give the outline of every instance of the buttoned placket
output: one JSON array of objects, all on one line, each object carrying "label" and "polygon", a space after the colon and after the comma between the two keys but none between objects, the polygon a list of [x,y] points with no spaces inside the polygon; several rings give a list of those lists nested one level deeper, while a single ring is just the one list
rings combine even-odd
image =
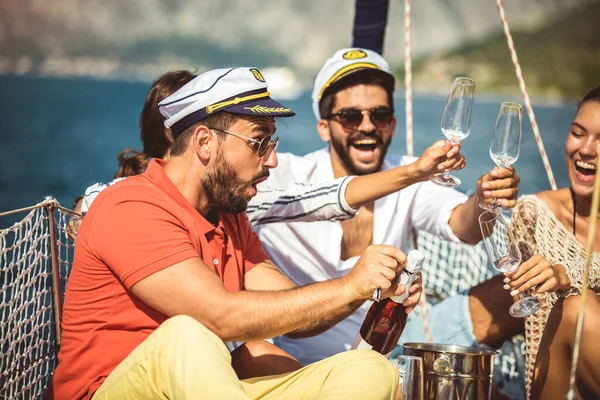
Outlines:
[{"label": "buttoned placket", "polygon": [[[225,272],[224,270],[226,265],[225,261],[227,249],[227,235],[224,230],[222,226],[218,226],[214,231],[213,241],[216,245],[211,247],[211,254],[213,263],[215,270],[222,280],[224,278]],[[216,255],[212,250],[220,249],[220,255],[217,250]]]}]

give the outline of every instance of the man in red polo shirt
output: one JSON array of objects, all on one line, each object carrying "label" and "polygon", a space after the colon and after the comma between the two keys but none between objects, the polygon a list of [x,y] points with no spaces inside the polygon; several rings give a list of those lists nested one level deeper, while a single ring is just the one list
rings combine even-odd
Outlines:
[{"label": "man in red polo shirt", "polygon": [[[277,164],[274,117],[291,117],[295,113],[270,98],[263,76],[255,68],[233,68],[203,73],[159,104],[175,140],[169,161],[152,160],[144,174],[118,182],[102,192],[91,207],[79,231],[72,274],[65,297],[62,344],[52,389],[55,399],[131,399],[160,398],[249,399],[272,398],[301,399],[389,399],[399,380],[389,362],[377,353],[366,350],[346,352],[287,374],[239,380],[231,365],[231,356],[224,342],[263,339],[287,333],[300,337],[319,334],[347,316],[380,288],[385,296],[403,293],[404,288],[393,284],[396,273],[402,269],[406,256],[393,246],[370,246],[346,277],[297,288],[267,257],[244,212],[250,198],[257,194],[256,185],[265,179]],[[417,301],[421,290],[417,282],[405,304],[411,309]]]}]

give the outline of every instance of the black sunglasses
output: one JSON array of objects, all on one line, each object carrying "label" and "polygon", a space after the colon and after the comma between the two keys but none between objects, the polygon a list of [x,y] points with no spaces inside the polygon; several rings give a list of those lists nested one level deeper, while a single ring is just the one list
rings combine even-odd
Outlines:
[{"label": "black sunglasses", "polygon": [[263,157],[270,148],[276,150],[280,137],[278,136],[273,139],[269,136],[265,136],[260,140],[252,139],[230,131],[218,128],[213,127],[209,127],[209,129],[213,129],[236,137],[246,142],[246,144],[250,147],[252,151],[260,157]]},{"label": "black sunglasses", "polygon": [[347,131],[355,131],[362,123],[364,114],[368,114],[371,122],[377,129],[386,129],[391,123],[394,116],[394,110],[388,107],[377,107],[367,110],[362,110],[354,108],[341,110],[337,113],[333,113],[324,119],[332,119],[337,118],[338,122],[342,125],[343,129]]}]

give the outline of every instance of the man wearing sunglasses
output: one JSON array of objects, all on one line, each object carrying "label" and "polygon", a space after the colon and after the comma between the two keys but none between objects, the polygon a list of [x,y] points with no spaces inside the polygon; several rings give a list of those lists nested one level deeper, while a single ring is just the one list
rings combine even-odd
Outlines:
[{"label": "man wearing sunglasses", "polygon": [[[156,398],[183,399],[258,399],[262,398],[311,399],[389,399],[399,383],[396,371],[381,354],[364,349],[335,356],[289,373],[262,378],[239,379],[231,365],[232,357],[224,342],[258,340],[288,333],[306,337],[321,332],[348,315],[370,297],[374,286],[382,288],[383,296],[397,295],[405,291],[392,282],[403,266],[407,257],[394,246],[369,246],[350,273],[338,279],[297,287],[267,257],[244,212],[250,199],[257,194],[257,185],[269,177],[269,170],[277,166],[275,117],[291,117],[295,112],[271,99],[262,75],[255,68],[236,68],[210,71],[200,75],[159,104],[174,139],[169,160],[152,159],[145,173],[119,181],[102,191],[91,206],[78,233],[73,268],[65,297],[59,363],[54,375],[52,393],[56,399],[123,399]],[[417,303],[421,285],[414,284],[406,304],[411,308]],[[279,355],[270,354],[273,363]]]},{"label": "man wearing sunglasses", "polygon": [[[477,183],[477,193],[469,198],[456,190],[440,187],[429,182],[429,177],[438,171],[438,163],[442,170],[461,169],[465,164],[458,147],[442,141],[433,145],[419,159],[385,157],[396,128],[393,98],[395,80],[386,61],[378,54],[367,49],[351,48],[337,51],[322,67],[315,78],[312,98],[318,133],[328,147],[302,157],[280,154],[278,167],[267,181],[259,187],[283,187],[295,182],[313,184],[350,175],[367,176],[381,170],[389,174],[388,184],[396,187],[398,191],[379,200],[361,207],[355,218],[343,222],[281,223],[254,226],[265,248],[273,261],[297,284],[302,285],[344,276],[351,270],[359,255],[371,244],[386,244],[405,249],[411,231],[426,231],[445,240],[475,244],[481,240],[477,219],[482,210],[477,206],[482,202],[491,202],[494,197],[506,208],[516,205],[518,178],[513,169],[496,170],[481,177]],[[275,342],[305,365],[349,349],[355,338],[370,305],[365,303],[360,309],[321,335],[299,339],[291,335],[279,336]],[[467,341],[472,339],[473,331],[467,310],[468,296],[463,296],[450,303],[458,309],[442,323],[447,334],[442,340],[453,343],[454,339]],[[445,152],[454,161],[450,164],[442,163]],[[405,332],[413,329],[408,325]]]}]

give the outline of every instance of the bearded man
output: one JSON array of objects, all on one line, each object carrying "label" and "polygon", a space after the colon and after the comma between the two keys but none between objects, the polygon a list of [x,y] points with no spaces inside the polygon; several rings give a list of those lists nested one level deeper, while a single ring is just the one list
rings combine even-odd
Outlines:
[{"label": "bearded man", "polygon": [[[394,182],[400,190],[374,202],[361,206],[357,215],[350,220],[316,222],[310,224],[295,222],[255,225],[255,229],[271,259],[298,285],[341,278],[350,272],[363,251],[373,244],[384,244],[405,249],[411,231],[424,230],[445,240],[475,244],[482,239],[477,217],[484,211],[478,205],[495,199],[506,208],[516,205],[519,178],[513,168],[495,169],[478,179],[474,196],[469,197],[455,190],[438,186],[428,181],[433,171],[431,162],[435,157],[426,157],[426,153],[435,153],[436,146],[451,150],[450,142],[435,144],[418,159],[407,157],[385,157],[396,128],[393,98],[395,80],[386,61],[378,54],[368,49],[350,48],[337,51],[321,68],[315,78],[312,98],[318,133],[328,147],[301,157],[288,154],[280,154],[278,167],[267,181],[259,186],[259,191],[285,187],[298,182],[311,185],[350,175],[365,175],[381,171],[399,172]],[[511,321],[507,311],[511,298],[502,288],[501,278],[497,278],[484,288],[495,287],[502,301],[495,304],[494,313],[499,307],[505,316],[502,331],[492,338],[492,313],[466,294],[449,299],[439,311],[430,313],[434,342],[472,345],[477,341],[487,343],[506,335],[519,325]],[[305,365],[315,362],[350,348],[371,304],[366,302],[362,307],[338,324],[318,336],[299,338],[292,333],[276,338],[274,342]],[[410,321],[405,333],[413,328]]]},{"label": "bearded man", "polygon": [[[267,257],[244,212],[250,199],[257,194],[257,185],[268,177],[270,168],[277,167],[275,117],[291,117],[294,111],[270,99],[263,76],[254,68],[236,68],[204,72],[159,104],[175,142],[168,161],[152,159],[145,173],[115,183],[100,193],[86,215],[78,233],[72,272],[66,292],[62,325],[62,341],[51,393],[58,399],[137,399],[156,398],[179,399],[257,399],[266,398],[313,399],[389,399],[395,392],[399,376],[383,356],[367,349],[345,353],[286,374],[240,380],[231,366],[231,356],[224,342],[259,340],[288,333],[305,337],[325,330],[347,316],[371,296],[374,288],[381,288],[382,296],[399,295],[406,289],[392,282],[404,266],[406,255],[392,246],[368,246],[350,273],[338,279],[297,287]],[[419,299],[420,283],[415,283],[405,304],[411,309]]]}]

